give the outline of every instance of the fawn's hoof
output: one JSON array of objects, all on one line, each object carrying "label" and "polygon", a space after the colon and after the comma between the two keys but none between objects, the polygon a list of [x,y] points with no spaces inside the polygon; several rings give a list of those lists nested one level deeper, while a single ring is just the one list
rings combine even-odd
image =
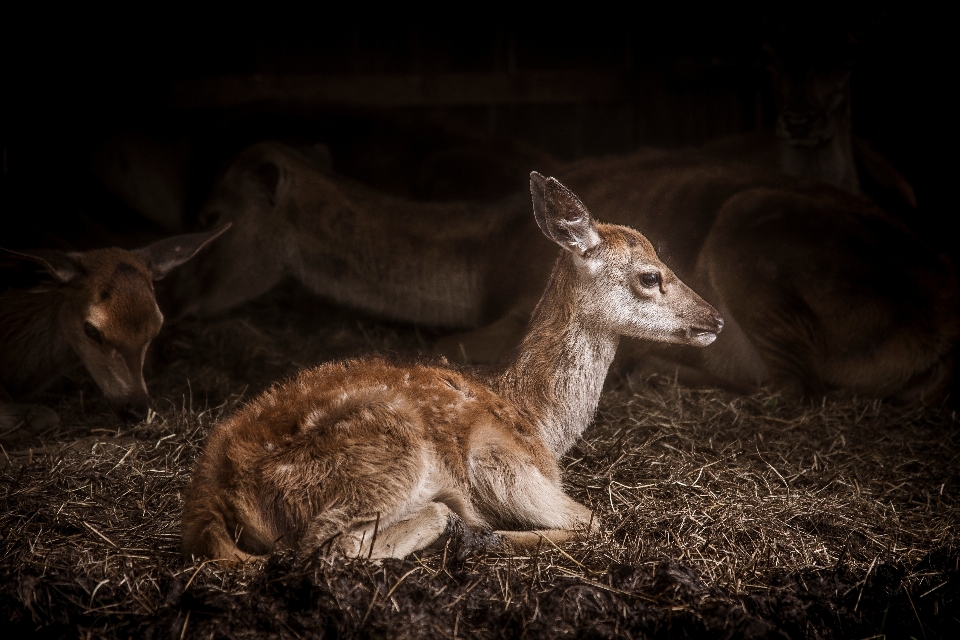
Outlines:
[{"label": "fawn's hoof", "polygon": [[483,554],[487,551],[500,548],[502,544],[500,536],[490,531],[483,531],[471,529],[460,516],[452,513],[448,520],[446,529],[442,537],[449,542],[450,548],[456,561],[461,562],[471,555]]}]

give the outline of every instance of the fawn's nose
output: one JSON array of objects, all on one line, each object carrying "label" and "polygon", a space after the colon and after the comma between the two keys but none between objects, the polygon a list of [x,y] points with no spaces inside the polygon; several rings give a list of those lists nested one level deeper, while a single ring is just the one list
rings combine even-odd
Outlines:
[{"label": "fawn's nose", "polygon": [[723,329],[724,325],[724,319],[719,315],[715,315],[714,318],[717,328],[717,333],[718,333]]}]

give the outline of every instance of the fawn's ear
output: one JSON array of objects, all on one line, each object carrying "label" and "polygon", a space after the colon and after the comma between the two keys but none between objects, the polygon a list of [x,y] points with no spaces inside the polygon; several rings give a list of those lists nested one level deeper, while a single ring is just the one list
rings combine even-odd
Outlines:
[{"label": "fawn's ear", "polygon": [[543,233],[549,238],[565,249],[583,257],[601,242],[595,221],[576,195],[554,178],[546,178],[535,171],[531,173],[530,184],[534,214],[538,225]]},{"label": "fawn's ear", "polygon": [[229,222],[210,231],[177,236],[161,240],[132,252],[141,258],[152,274],[154,280],[160,280],[172,270],[196,255],[201,249],[225,232],[233,224]]},{"label": "fawn's ear", "polygon": [[15,259],[26,260],[39,264],[45,272],[52,276],[62,285],[85,273],[75,257],[78,254],[72,254],[56,250],[32,250],[27,252],[15,251],[8,249],[1,250]]}]

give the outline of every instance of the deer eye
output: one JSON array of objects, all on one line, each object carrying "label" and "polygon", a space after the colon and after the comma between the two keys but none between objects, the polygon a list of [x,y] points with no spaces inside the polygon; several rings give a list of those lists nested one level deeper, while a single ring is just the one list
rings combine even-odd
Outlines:
[{"label": "deer eye", "polygon": [[99,344],[103,344],[103,336],[100,330],[95,327],[94,325],[89,322],[85,322],[83,326],[83,330],[85,335],[95,342]]},{"label": "deer eye", "polygon": [[658,287],[661,282],[661,277],[659,273],[652,272],[650,273],[645,273],[640,276],[640,281],[642,286],[646,288],[651,288]]}]

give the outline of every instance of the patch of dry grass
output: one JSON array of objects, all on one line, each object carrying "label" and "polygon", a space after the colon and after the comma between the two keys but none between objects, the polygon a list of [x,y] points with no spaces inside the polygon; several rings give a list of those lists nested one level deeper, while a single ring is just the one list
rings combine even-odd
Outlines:
[{"label": "patch of dry grass", "polygon": [[529,557],[487,553],[458,559],[451,549],[378,564],[280,555],[254,566],[228,571],[211,564],[184,563],[179,556],[181,495],[206,433],[215,422],[272,381],[318,361],[376,350],[413,355],[430,344],[436,335],[383,323],[317,304],[292,290],[266,298],[213,323],[180,322],[167,327],[158,346],[152,389],[159,411],[139,426],[119,425],[88,385],[51,401],[64,419],[59,431],[6,438],[0,457],[0,613],[16,631],[42,630],[50,636],[235,637],[277,636],[486,637],[541,636],[646,637],[685,633],[717,636],[830,637],[906,634],[949,637],[959,624],[958,532],[960,528],[960,431],[949,408],[901,407],[850,398],[815,404],[789,404],[770,394],[740,398],[721,392],[684,389],[662,379],[613,381],[603,396],[595,425],[564,461],[569,492],[594,509],[603,526],[597,538],[556,548],[546,543]]}]

